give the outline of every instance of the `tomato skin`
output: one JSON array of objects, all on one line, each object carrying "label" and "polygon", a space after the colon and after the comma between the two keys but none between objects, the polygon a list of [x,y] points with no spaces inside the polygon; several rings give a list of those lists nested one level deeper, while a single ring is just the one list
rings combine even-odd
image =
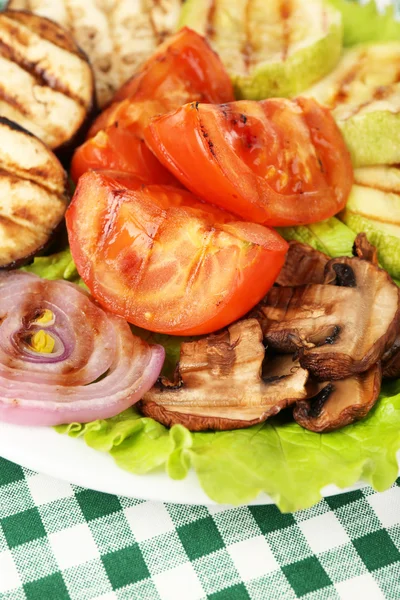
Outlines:
[{"label": "tomato skin", "polygon": [[276,232],[260,225],[236,220],[232,215],[215,207],[206,206],[188,191],[170,186],[145,184],[143,178],[112,172],[87,172],[80,179],[66,217],[68,233],[72,255],[81,276],[94,296],[101,304],[130,322],[145,329],[175,335],[192,335],[205,334],[220,329],[244,315],[262,299],[275,280],[283,265],[288,245]]},{"label": "tomato skin", "polygon": [[184,27],[158,47],[156,51],[136,74],[124,84],[114,97],[113,102],[130,98],[136,101],[149,100],[158,100],[163,102],[165,106],[165,112],[188,102],[195,101],[210,103],[216,103],[229,102],[234,100],[233,86],[224,65],[208,43],[206,39],[187,27]]},{"label": "tomato skin", "polygon": [[[98,132],[114,125],[138,136],[143,137],[144,131],[151,118],[158,115],[164,114],[166,111],[163,103],[156,100],[148,100],[140,102],[131,99],[127,99],[122,101],[113,103],[100,114],[95,120],[91,126],[88,133],[88,138],[94,137]],[[177,106],[173,108],[178,108],[178,104]]]},{"label": "tomato skin", "polygon": [[194,103],[188,104],[171,113],[153,118],[145,131],[145,140],[156,156],[187,188],[207,202],[215,204],[248,220],[272,226],[287,226],[311,223],[331,217],[345,206],[353,181],[351,159],[341,134],[329,111],[312,99],[299,98],[293,101],[282,99],[270,99],[259,102],[241,101],[216,106]]},{"label": "tomato skin", "polygon": [[76,183],[81,175],[89,170],[98,170],[109,169],[141,175],[147,180],[155,183],[180,185],[170,172],[163,166],[149,149],[141,137],[119,127],[111,126],[103,131],[99,131],[95,136],[89,139],[76,150],[73,156],[71,164],[71,178]]}]

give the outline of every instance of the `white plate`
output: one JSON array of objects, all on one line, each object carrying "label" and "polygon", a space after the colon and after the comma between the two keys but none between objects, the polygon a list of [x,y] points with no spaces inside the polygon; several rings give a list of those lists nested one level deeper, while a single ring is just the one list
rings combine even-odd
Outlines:
[{"label": "white plate", "polygon": [[[108,493],[131,497],[158,501],[201,505],[214,504],[200,487],[196,475],[192,471],[184,481],[173,481],[163,471],[141,476],[131,474],[117,467],[110,455],[89,448],[82,439],[70,438],[66,435],[60,435],[50,428],[24,427],[0,423],[0,456],[35,471],[64,480],[77,485]],[[327,486],[323,491],[324,496],[355,490],[366,486],[361,483],[341,491],[337,486]],[[272,500],[266,494],[262,494],[251,504],[271,504]]]}]

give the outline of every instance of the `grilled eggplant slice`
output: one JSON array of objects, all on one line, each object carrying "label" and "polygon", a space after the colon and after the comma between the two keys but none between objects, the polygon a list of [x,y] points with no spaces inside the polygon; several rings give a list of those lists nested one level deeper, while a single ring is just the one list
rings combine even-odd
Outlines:
[{"label": "grilled eggplant slice", "polygon": [[325,268],[330,259],[327,255],[317,250],[306,244],[295,241],[290,241],[288,252],[286,256],[284,265],[275,283],[281,286],[292,287],[315,283],[323,283],[325,275]]},{"label": "grilled eggplant slice", "polygon": [[352,229],[357,232],[365,232],[368,239],[377,249],[379,262],[393,277],[400,279],[400,168],[396,166],[391,167],[385,166],[361,168],[355,170],[355,184],[352,189],[345,210],[340,214],[340,218]]},{"label": "grilled eggplant slice", "polygon": [[382,375],[380,364],[378,363],[365,372],[340,381],[325,382],[312,385],[312,398],[300,401],[294,406],[293,415],[296,422],[306,429],[319,433],[332,431],[338,429],[365,417],[377,401],[380,391]]},{"label": "grilled eggplant slice", "polygon": [[68,33],[52,21],[21,11],[7,11],[0,13],[0,115],[5,117],[19,124],[42,140],[52,149],[60,149],[73,141],[87,122],[87,118],[93,107],[94,83],[92,71],[86,58]]},{"label": "grilled eggplant slice", "polygon": [[0,268],[10,268],[18,266],[26,262],[46,246],[63,218],[68,202],[66,174],[57,158],[43,142],[7,119],[0,117]]},{"label": "grilled eggplant slice", "polygon": [[257,100],[269,97],[289,97],[295,95],[328,73],[338,63],[342,45],[342,33],[341,16],[338,11],[323,0],[258,0],[251,2],[242,0],[186,0],[181,15],[180,24],[188,26],[207,37],[225,65],[232,78],[237,97]]},{"label": "grilled eggplant slice", "polygon": [[262,342],[262,334],[260,326],[255,319],[248,319],[232,325],[227,329],[218,334],[208,336],[197,341],[182,344],[180,360],[174,382],[162,378],[144,397],[139,406],[143,413],[168,426],[178,423],[185,425],[190,431],[200,431],[209,429],[226,430],[250,426],[263,421],[298,400],[307,397],[306,383],[309,374],[288,356],[279,357],[270,361],[265,364],[265,348]]},{"label": "grilled eggplant slice", "polygon": [[97,100],[101,108],[105,106],[119,88],[153,52],[166,36],[175,31],[183,0],[148,0],[144,2],[132,2],[132,0],[106,0],[101,2],[97,0],[10,0],[8,8],[29,10],[55,21],[70,31],[79,45],[87,54],[93,67],[96,79]]},{"label": "grilled eggplant slice", "polygon": [[389,42],[359,46],[346,50],[336,69],[305,94],[313,97],[330,108],[343,134],[348,147],[351,153],[354,166],[359,167],[374,165],[400,163],[400,85],[399,78],[400,42]]},{"label": "grilled eggplant slice", "polygon": [[325,284],[314,284],[297,287],[273,287],[253,314],[260,320],[266,342],[278,351],[290,353],[297,352],[302,367],[308,370],[319,382],[343,379],[370,369],[393,343],[399,328],[400,316],[400,299],[397,287],[385,271],[367,261],[356,258],[342,258],[329,261],[325,267]]}]

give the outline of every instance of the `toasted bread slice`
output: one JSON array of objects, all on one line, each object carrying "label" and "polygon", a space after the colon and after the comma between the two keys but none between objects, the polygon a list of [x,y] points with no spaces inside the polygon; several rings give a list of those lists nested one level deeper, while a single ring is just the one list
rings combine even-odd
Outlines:
[{"label": "toasted bread slice", "polygon": [[46,246],[63,218],[68,203],[67,177],[62,165],[50,149],[40,140],[16,124],[0,116],[0,268],[10,268],[24,263]]},{"label": "toasted bread slice", "polygon": [[183,0],[152,0],[136,2],[127,0],[10,0],[8,7],[29,10],[54,20],[70,30],[77,42],[90,58],[95,73],[98,104],[102,107],[108,103],[117,90],[153,52],[157,45],[163,41],[166,36],[175,31]]},{"label": "toasted bread slice", "polygon": [[7,11],[0,14],[0,115],[16,122],[41,139],[52,149],[61,148],[73,140],[87,121],[87,117],[93,108],[94,88],[93,74],[87,59],[75,43],[70,34],[53,22],[42,17],[21,11]]}]

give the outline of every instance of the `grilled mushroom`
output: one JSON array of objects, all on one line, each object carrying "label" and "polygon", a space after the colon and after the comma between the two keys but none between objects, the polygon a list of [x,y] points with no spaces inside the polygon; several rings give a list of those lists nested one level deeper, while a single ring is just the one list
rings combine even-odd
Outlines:
[{"label": "grilled mushroom", "polygon": [[21,265],[47,245],[63,218],[67,205],[68,198],[67,187],[67,176],[57,158],[44,143],[14,123],[0,117],[0,268],[9,268]]},{"label": "grilled mushroom", "polygon": [[270,360],[262,372],[265,355],[260,324],[254,319],[248,319],[232,325],[227,329],[218,334],[208,336],[197,341],[182,344],[180,360],[174,383],[162,378],[144,397],[139,406],[144,414],[168,426],[179,422],[194,432],[210,429],[224,430],[247,427],[265,420],[297,400],[307,397],[306,383],[309,374],[297,364],[294,364],[291,357],[285,356]]},{"label": "grilled mushroom", "polygon": [[276,281],[279,286],[297,286],[315,283],[323,283],[325,266],[329,261],[329,257],[323,253],[306,244],[295,241],[290,241],[288,252],[286,256],[285,263]]},{"label": "grilled mushroom", "polygon": [[375,265],[378,265],[377,251],[375,247],[369,242],[365,233],[360,233],[356,236],[353,248],[353,255],[361,259],[366,260],[370,262]]},{"label": "grilled mushroom", "polygon": [[92,71],[87,59],[68,32],[54,22],[27,12],[10,11],[0,12],[0,115],[12,120],[37,136],[53,149],[64,147],[75,139],[87,121],[88,114],[92,111],[94,95],[94,83]]},{"label": "grilled mushroom", "polygon": [[379,361],[387,348],[391,346],[398,330],[400,317],[400,301],[397,287],[386,272],[369,262],[356,258],[338,258],[328,262],[325,269],[325,283],[309,285],[295,288],[281,287],[272,288],[255,312],[260,321],[267,343],[281,352],[298,352],[301,366],[309,371],[319,381],[344,379],[354,374],[366,371]]},{"label": "grilled mushroom", "polygon": [[313,396],[306,400],[299,401],[294,408],[293,413],[294,418],[302,427],[318,433],[331,431],[345,426],[366,416],[374,405],[379,395],[382,376],[380,364],[378,363],[365,372],[340,381],[324,382],[314,386]]}]

